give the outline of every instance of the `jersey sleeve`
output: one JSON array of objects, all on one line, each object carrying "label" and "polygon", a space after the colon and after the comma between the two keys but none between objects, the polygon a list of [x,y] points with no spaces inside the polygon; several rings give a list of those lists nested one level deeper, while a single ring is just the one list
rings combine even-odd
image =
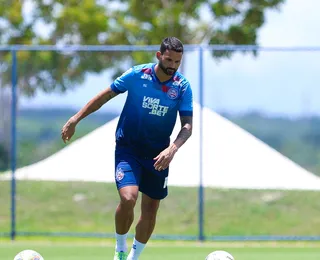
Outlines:
[{"label": "jersey sleeve", "polygon": [[134,76],[134,72],[133,68],[131,68],[125,72],[120,76],[114,80],[114,81],[111,85],[111,89],[116,93],[123,93],[127,91],[130,87],[132,84]]},{"label": "jersey sleeve", "polygon": [[182,116],[192,116],[193,114],[193,96],[191,87],[189,83],[185,86],[184,92],[182,96],[182,100],[180,104],[179,111],[179,115]]}]

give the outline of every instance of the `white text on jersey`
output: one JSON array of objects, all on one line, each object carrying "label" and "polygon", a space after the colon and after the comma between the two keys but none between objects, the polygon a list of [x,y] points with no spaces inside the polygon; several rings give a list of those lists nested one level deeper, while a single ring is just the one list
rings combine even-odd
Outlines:
[{"label": "white text on jersey", "polygon": [[168,111],[168,107],[166,106],[160,105],[160,99],[148,97],[144,96],[142,106],[143,108],[151,110],[149,113],[150,114],[160,116],[164,116]]}]

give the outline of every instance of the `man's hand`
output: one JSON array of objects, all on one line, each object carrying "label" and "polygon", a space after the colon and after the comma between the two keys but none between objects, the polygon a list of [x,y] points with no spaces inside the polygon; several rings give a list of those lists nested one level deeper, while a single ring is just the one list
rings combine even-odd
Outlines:
[{"label": "man's hand", "polygon": [[167,148],[163,151],[156,157],[153,159],[156,160],[156,161],[154,165],[155,169],[159,171],[167,169],[175,154],[178,150],[187,140],[191,135],[192,133],[192,116],[182,116],[180,117],[181,123],[181,129],[175,141]]},{"label": "man's hand", "polygon": [[153,159],[156,160],[156,161],[154,165],[155,169],[159,171],[167,169],[174,156],[178,149],[174,143],[167,148],[161,152],[158,156]]},{"label": "man's hand", "polygon": [[65,143],[70,140],[73,135],[74,135],[77,122],[74,117],[71,117],[63,127],[61,131],[61,135],[62,139],[64,142]]},{"label": "man's hand", "polygon": [[118,95],[119,94],[115,92],[110,88],[112,87],[107,87],[106,89],[102,91],[88,102],[77,114],[70,118],[67,122],[63,127],[61,131],[61,135],[62,139],[64,142],[69,141],[75,132],[75,128],[78,122],[79,122],[84,118],[90,114],[98,110],[103,105],[107,102],[114,97]]}]

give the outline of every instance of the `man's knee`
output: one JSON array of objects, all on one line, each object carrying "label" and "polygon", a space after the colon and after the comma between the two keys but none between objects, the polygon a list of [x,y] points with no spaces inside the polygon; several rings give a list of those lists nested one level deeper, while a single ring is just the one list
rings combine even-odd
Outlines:
[{"label": "man's knee", "polygon": [[120,202],[121,206],[129,210],[133,209],[135,206],[138,196],[138,189],[134,187],[125,187],[121,189],[120,188],[119,194],[120,192]]}]

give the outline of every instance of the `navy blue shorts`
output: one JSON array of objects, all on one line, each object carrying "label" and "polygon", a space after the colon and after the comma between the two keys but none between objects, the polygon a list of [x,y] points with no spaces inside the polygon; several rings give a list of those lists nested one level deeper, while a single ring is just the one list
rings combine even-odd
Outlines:
[{"label": "navy blue shorts", "polygon": [[167,182],[169,170],[168,169],[160,171],[155,170],[154,166],[155,160],[149,158],[141,157],[137,156],[132,153],[118,149],[116,149],[115,154],[115,180],[118,190],[122,188],[122,187],[134,185],[139,187],[139,191],[145,194],[151,198],[156,200],[160,200],[165,198],[168,194]]}]

